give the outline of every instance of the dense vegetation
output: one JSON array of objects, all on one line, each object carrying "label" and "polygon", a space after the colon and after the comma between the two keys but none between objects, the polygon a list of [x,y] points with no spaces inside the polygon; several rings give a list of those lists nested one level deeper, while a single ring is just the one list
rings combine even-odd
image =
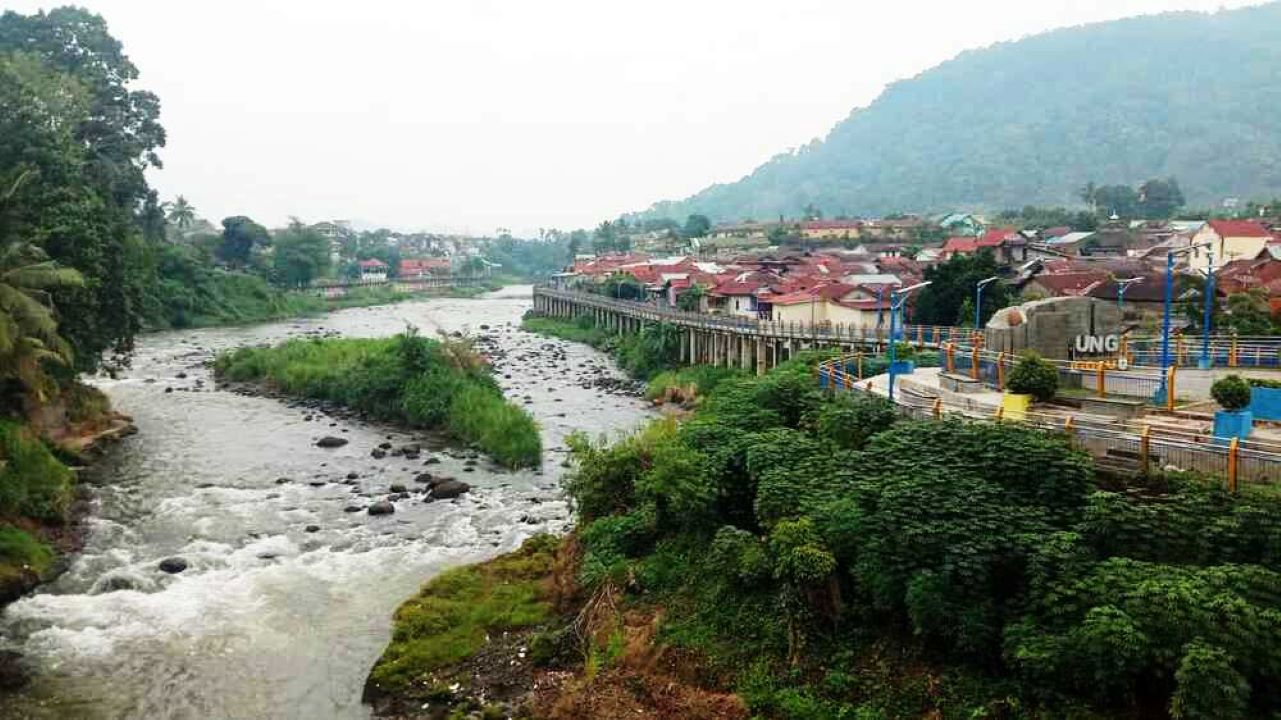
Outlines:
[{"label": "dense vegetation", "polygon": [[11,598],[28,584],[41,578],[51,567],[54,553],[42,538],[41,530],[49,526],[57,526],[66,518],[72,498],[74,474],[54,456],[44,444],[26,426],[7,420],[0,420],[0,602]]},{"label": "dense vegetation", "polygon": [[466,339],[429,340],[410,330],[388,339],[296,339],[274,347],[246,347],[218,356],[215,366],[220,377],[233,381],[258,381],[287,394],[336,402],[378,418],[423,428],[441,428],[489,453],[497,461],[512,468],[539,464],[542,444],[534,421],[524,410],[507,403],[485,364]]},{"label": "dense vegetation", "polygon": [[1071,448],[1065,439],[1010,424],[901,421],[885,401],[862,395],[826,397],[816,389],[806,357],[761,377],[724,380],[688,422],[663,421],[612,445],[573,439],[576,468],[567,483],[581,520],[578,536],[585,550],[577,577],[591,594],[619,596],[619,613],[663,607],[658,642],[700,653],[761,717],[800,718],[1147,716],[1167,713],[1176,718],[1236,718],[1277,712],[1281,671],[1281,506],[1272,494],[1232,495],[1195,477],[1169,476],[1127,490],[1098,482],[1087,455]]},{"label": "dense vegetation", "polygon": [[1082,205],[1079,189],[1093,179],[1105,187],[1132,186],[1152,177],[1178,177],[1190,205],[1216,205],[1225,197],[1274,197],[1281,193],[1281,121],[1274,109],[1281,86],[1281,54],[1271,28],[1281,26],[1281,4],[1207,14],[1180,13],[1136,18],[1061,30],[968,52],[917,76],[890,85],[869,107],[855,110],[823,139],[772,159],[738,182],[715,185],[683,201],[656,203],[646,217],[681,217],[697,211],[721,221],[801,216],[808,204],[832,214],[884,214],[900,211],[945,211],[957,208],[999,210],[1027,205]]},{"label": "dense vegetation", "polygon": [[648,380],[661,372],[675,368],[679,362],[680,354],[681,332],[678,327],[663,323],[648,324],[638,333],[618,333],[596,325],[592,317],[584,316],[571,320],[533,316],[524,317],[522,328],[528,331],[587,344],[612,354],[620,366],[632,375],[641,379]]}]

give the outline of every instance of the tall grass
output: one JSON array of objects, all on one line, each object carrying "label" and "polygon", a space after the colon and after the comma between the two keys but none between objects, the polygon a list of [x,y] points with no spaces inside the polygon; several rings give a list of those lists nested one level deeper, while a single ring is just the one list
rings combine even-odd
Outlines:
[{"label": "tall grass", "polygon": [[453,340],[442,342],[421,338],[413,330],[387,339],[296,339],[274,347],[245,347],[219,356],[214,367],[221,376],[230,380],[262,382],[286,394],[330,401],[365,412],[377,418],[423,428],[442,428],[463,441],[475,444],[508,468],[538,464],[541,454],[541,442],[535,421],[522,409],[508,403],[467,340]]},{"label": "tall grass", "polygon": [[44,521],[60,521],[64,519],[72,498],[74,474],[54,456],[44,444],[26,427],[9,420],[0,420],[0,518],[24,517]]},{"label": "tall grass", "polygon": [[649,379],[666,370],[676,367],[679,362],[681,334],[678,327],[665,323],[651,324],[636,333],[616,333],[596,325],[590,317],[584,316],[571,320],[533,316],[528,316],[522,322],[522,328],[530,332],[587,344],[613,355],[620,366],[635,378]]}]

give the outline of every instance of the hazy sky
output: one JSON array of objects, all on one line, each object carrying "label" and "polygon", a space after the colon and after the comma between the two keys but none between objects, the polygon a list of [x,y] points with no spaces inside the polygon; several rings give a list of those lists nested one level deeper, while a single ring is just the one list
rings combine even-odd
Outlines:
[{"label": "hazy sky", "polygon": [[[876,0],[653,0],[624,3],[606,0],[416,1],[80,0],[104,17],[142,73],[138,85],[159,94],[169,141],[152,181],[166,200],[181,192],[209,219],[244,213],[272,226],[295,214],[307,220],[348,219],[400,228],[492,233],[499,226],[531,234],[541,227],[576,228],[742,176],[768,157],[824,134],[853,108],[868,104],[889,81],[914,75],[967,49],[1068,25],[1174,9],[1212,10],[1256,3],[1212,0]],[[27,12],[64,3],[0,0],[0,8]]]}]

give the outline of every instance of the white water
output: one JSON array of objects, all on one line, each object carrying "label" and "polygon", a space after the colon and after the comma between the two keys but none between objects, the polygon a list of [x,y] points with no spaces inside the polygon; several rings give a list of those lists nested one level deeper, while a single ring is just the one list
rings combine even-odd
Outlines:
[{"label": "white water", "polygon": [[[143,338],[132,370],[120,379],[102,383],[118,409],[133,415],[140,431],[84,474],[96,499],[84,550],[60,579],[8,607],[0,617],[0,647],[23,651],[36,679],[21,694],[0,697],[0,718],[367,718],[359,699],[365,676],[389,637],[391,612],[421,584],[441,570],[510,549],[535,532],[564,530],[569,513],[558,487],[564,435],[574,430],[613,433],[635,427],[647,414],[641,402],[578,387],[582,373],[609,362],[595,350],[528,335],[514,328],[529,303],[529,288],[513,288],[479,300],[433,300],[345,311],[313,320],[240,328],[164,333]],[[476,489],[456,501],[424,503],[416,497],[396,503],[396,514],[382,518],[343,509],[384,496],[392,482],[411,486],[424,460],[370,458],[370,450],[389,436],[393,443],[441,441],[347,420],[303,417],[314,412],[270,399],[218,392],[202,363],[220,348],[271,341],[322,328],[350,335],[384,336],[401,330],[408,321],[427,334],[489,325],[508,355],[495,364],[507,394],[522,400],[542,425],[545,453],[542,471],[507,472],[482,459],[474,472],[465,472],[464,455],[439,446],[440,463],[428,469],[470,482]],[[178,575],[163,574],[156,564],[169,556],[182,556],[190,567]],[[348,446],[328,450],[314,447],[314,440],[327,433],[347,437]],[[566,351],[566,361],[553,361],[551,346]],[[342,483],[350,471],[361,475],[353,487]]]}]

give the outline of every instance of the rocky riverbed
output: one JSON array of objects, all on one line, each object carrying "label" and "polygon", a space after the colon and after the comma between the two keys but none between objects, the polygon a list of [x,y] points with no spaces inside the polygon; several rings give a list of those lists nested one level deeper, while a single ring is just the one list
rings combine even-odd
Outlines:
[{"label": "rocky riverbed", "polygon": [[[636,427],[647,415],[637,384],[624,378],[605,356],[589,348],[527,334],[516,327],[529,304],[529,288],[514,288],[477,300],[442,299],[344,311],[316,319],[241,328],[164,333],[144,338],[132,368],[117,380],[99,382],[118,408],[132,416],[141,433],[113,447],[83,475],[91,508],[82,550],[59,579],[7,607],[0,616],[0,653],[19,653],[32,680],[17,691],[0,692],[0,718],[366,718],[359,694],[367,672],[388,638],[391,611],[422,583],[443,569],[509,551],[533,533],[564,530],[570,515],[558,485],[569,432],[616,433]],[[425,333],[469,332],[491,360],[504,391],[539,419],[545,450],[542,468],[508,472],[469,448],[454,447],[444,437],[376,425],[338,407],[264,396],[259,388],[216,386],[207,364],[220,349],[310,335],[386,336],[410,323]]]}]

